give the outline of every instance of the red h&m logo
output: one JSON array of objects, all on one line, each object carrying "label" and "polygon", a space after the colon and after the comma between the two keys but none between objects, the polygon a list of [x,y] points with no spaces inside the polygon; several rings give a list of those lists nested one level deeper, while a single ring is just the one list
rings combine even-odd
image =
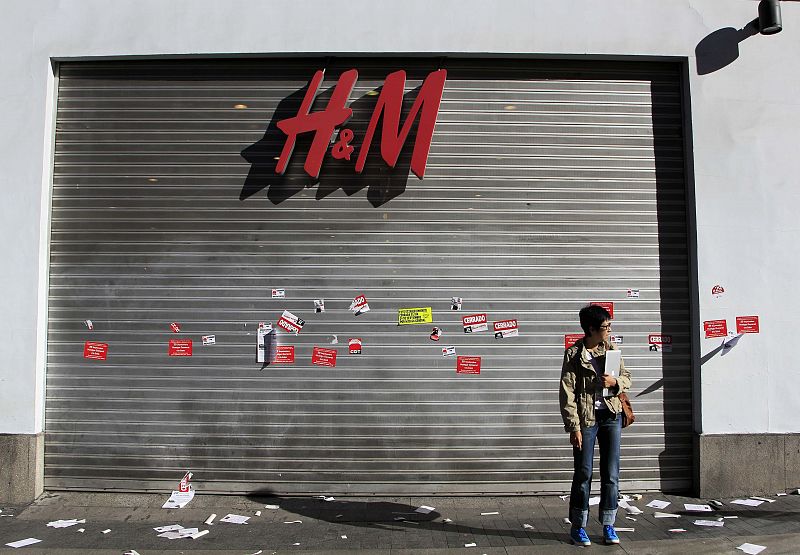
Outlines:
[{"label": "red h&m logo", "polygon": [[[446,70],[440,69],[429,74],[425,79],[410,111],[401,128],[400,121],[406,77],[405,71],[396,71],[387,76],[369,123],[356,159],[355,168],[356,173],[362,173],[379,120],[383,116],[380,147],[382,159],[393,169],[414,122],[420,116],[410,166],[414,174],[421,180],[424,175],[430,146],[446,78]],[[318,70],[312,78],[297,115],[277,122],[278,128],[286,134],[287,138],[275,169],[276,173],[281,174],[285,172],[299,134],[313,132],[314,136],[304,166],[305,173],[317,179],[331,139],[337,128],[345,123],[352,115],[353,111],[346,104],[358,77],[358,70],[353,69],[343,72],[335,87],[329,103],[323,111],[309,113],[324,76],[324,70]],[[340,130],[337,142],[333,147],[331,154],[334,158],[349,160],[357,147],[350,144],[354,137],[353,130],[345,128]]]}]

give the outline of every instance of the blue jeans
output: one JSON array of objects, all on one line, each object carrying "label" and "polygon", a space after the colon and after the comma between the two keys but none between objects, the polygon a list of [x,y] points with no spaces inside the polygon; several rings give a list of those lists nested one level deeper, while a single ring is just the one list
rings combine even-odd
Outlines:
[{"label": "blue jeans", "polygon": [[601,410],[596,413],[597,421],[592,427],[582,429],[582,450],[573,447],[574,472],[570,498],[570,521],[573,528],[586,527],[588,520],[590,495],[593,469],[593,456],[595,442],[599,443],[601,488],[600,489],[600,516],[602,525],[614,525],[618,504],[618,484],[620,461],[621,416],[610,411]]}]

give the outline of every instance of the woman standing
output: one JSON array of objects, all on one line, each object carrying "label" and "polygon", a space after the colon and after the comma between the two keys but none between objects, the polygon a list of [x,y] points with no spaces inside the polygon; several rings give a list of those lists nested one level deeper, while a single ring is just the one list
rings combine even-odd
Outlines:
[{"label": "woman standing", "polygon": [[619,544],[619,539],[614,528],[617,509],[622,407],[618,394],[629,390],[631,383],[630,374],[621,361],[617,377],[606,374],[604,369],[607,350],[614,350],[615,346],[609,341],[611,326],[611,315],[601,306],[589,305],[580,310],[579,317],[585,336],[565,351],[560,382],[560,406],[563,421],[573,447],[574,471],[570,500],[569,518],[571,523],[570,537],[574,544],[589,546],[591,542],[585,529],[588,519],[595,442],[599,443],[601,488],[600,514],[605,544]]}]

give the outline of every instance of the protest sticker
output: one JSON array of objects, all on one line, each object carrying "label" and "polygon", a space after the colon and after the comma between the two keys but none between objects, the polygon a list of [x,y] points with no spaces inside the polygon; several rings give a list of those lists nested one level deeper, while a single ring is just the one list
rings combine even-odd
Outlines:
[{"label": "protest sticker", "polygon": [[272,295],[271,294],[272,298],[285,298],[286,294],[285,293],[285,289],[272,289],[271,291]]},{"label": "protest sticker", "polygon": [[202,344],[205,346],[210,345],[214,345],[215,343],[215,335],[206,335],[202,336]]},{"label": "protest sticker", "polygon": [[362,354],[362,340],[359,338],[350,338],[348,342],[349,354]]},{"label": "protest sticker", "polygon": [[305,323],[305,321],[292,314],[291,312],[284,310],[276,325],[282,329],[290,333],[294,333],[296,335],[301,331]]},{"label": "protest sticker", "polygon": [[194,474],[190,472],[186,472],[186,473],[179,483],[178,491],[184,493],[188,492],[191,487],[190,481],[193,475]]},{"label": "protest sticker", "polygon": [[467,315],[462,317],[462,322],[464,333],[471,333],[484,331],[488,331],[488,321],[486,313],[479,314]]},{"label": "protest sticker", "polygon": [[614,317],[614,303],[609,301],[590,301],[589,305],[599,306],[605,309],[609,314],[612,320]]},{"label": "protest sticker", "polygon": [[635,299],[639,299],[640,297],[640,290],[638,289],[627,289],[626,296],[628,298]]},{"label": "protest sticker", "polygon": [[325,312],[325,308],[324,299],[314,299],[313,301],[314,305],[314,309],[315,313],[320,313]]},{"label": "protest sticker", "polygon": [[623,336],[619,335],[611,335],[610,338],[610,342],[614,344],[622,344],[623,342]]},{"label": "protest sticker", "polygon": [[84,358],[94,360],[99,360],[103,361],[107,359],[108,345],[107,343],[89,341],[85,341],[83,354]]},{"label": "protest sticker", "polygon": [[170,339],[169,341],[168,356],[192,356],[192,339]]},{"label": "protest sticker", "polygon": [[180,325],[176,322],[172,322],[171,324],[170,322],[170,327],[174,333],[179,333],[181,329]]},{"label": "protest sticker", "polygon": [[350,310],[357,316],[361,314],[370,310],[366,297],[363,295],[359,295],[354,298],[349,307],[349,311]]},{"label": "protest sticker", "polygon": [[451,297],[451,310],[456,311],[461,311],[462,309],[462,303],[463,299],[460,297]]},{"label": "protest sticker", "polygon": [[432,323],[432,307],[422,307],[420,308],[402,308],[398,310],[398,325],[404,325],[419,324]]},{"label": "protest sticker", "polygon": [[719,320],[704,321],[703,323],[705,334],[705,338],[727,337],[728,330],[727,329],[727,324],[726,320],[723,319]]},{"label": "protest sticker", "polygon": [[672,352],[673,343],[673,339],[671,335],[653,334],[649,334],[648,337],[649,351],[656,352]]},{"label": "protest sticker", "polygon": [[442,333],[442,330],[438,327],[433,327],[430,335],[429,338],[434,341],[439,341],[441,337]]},{"label": "protest sticker", "polygon": [[332,367],[336,367],[336,361],[337,353],[336,349],[331,349],[314,346],[312,353],[312,364],[321,366]]},{"label": "protest sticker", "polygon": [[271,323],[263,322],[259,322],[258,325],[258,330],[265,329],[269,331],[273,329]]},{"label": "protest sticker", "polygon": [[94,328],[92,320],[88,319],[84,321],[84,323],[88,330],[93,330]]},{"label": "protest sticker", "polygon": [[273,362],[277,364],[293,364],[295,359],[295,347],[292,345],[279,345],[276,349],[275,357]]},{"label": "protest sticker", "polygon": [[447,346],[442,348],[442,356],[445,357],[449,357],[456,356],[456,347],[454,346]]},{"label": "protest sticker", "polygon": [[737,334],[759,333],[759,316],[736,316],[736,326]]},{"label": "protest sticker", "polygon": [[505,320],[494,322],[493,327],[495,335],[495,338],[501,338],[517,336],[519,335],[518,330],[518,323],[516,319],[512,319],[508,320]]},{"label": "protest sticker", "polygon": [[481,357],[473,356],[457,356],[457,373],[462,374],[480,374],[481,364]]},{"label": "protest sticker", "polygon": [[724,287],[718,284],[713,286],[711,292],[713,297],[717,298],[721,297],[725,292],[725,291]]},{"label": "protest sticker", "polygon": [[566,334],[564,337],[565,345],[565,349],[572,347],[577,341],[584,338],[584,333],[578,334]]}]

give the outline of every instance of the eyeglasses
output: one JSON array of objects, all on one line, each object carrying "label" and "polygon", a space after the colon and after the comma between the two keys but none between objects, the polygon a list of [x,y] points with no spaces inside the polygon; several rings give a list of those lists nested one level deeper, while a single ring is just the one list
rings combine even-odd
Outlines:
[{"label": "eyeglasses", "polygon": [[612,326],[610,323],[608,323],[600,326],[600,329],[605,330],[609,330],[613,327]]}]

